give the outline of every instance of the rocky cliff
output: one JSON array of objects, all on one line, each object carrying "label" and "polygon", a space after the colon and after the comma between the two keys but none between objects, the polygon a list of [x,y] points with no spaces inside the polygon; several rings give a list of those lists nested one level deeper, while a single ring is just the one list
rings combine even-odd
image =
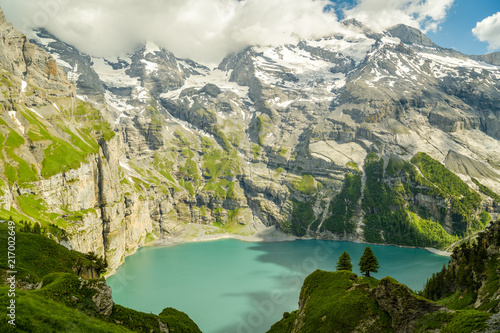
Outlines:
[{"label": "rocky cliff", "polygon": [[113,269],[126,255],[152,239],[182,240],[200,236],[213,237],[223,234],[260,237],[266,228],[304,237],[353,240],[444,248],[459,238],[482,228],[499,213],[500,172],[499,67],[435,45],[419,31],[402,25],[377,34],[353,20],[344,22],[344,27],[332,36],[276,47],[250,47],[227,56],[215,70],[182,58],[149,42],[132,54],[114,58],[99,58],[86,55],[43,30],[27,32],[31,42],[2,19],[1,28],[3,39],[0,51],[3,65],[1,130],[3,155],[0,177],[2,215],[39,220],[56,239],[69,247],[105,256]]},{"label": "rocky cliff", "polygon": [[123,176],[119,162],[122,143],[112,130],[101,109],[96,108],[77,98],[75,86],[68,80],[65,72],[56,64],[56,60],[46,52],[28,41],[26,37],[13,29],[2,14],[0,23],[2,71],[0,136],[1,160],[1,197],[2,215],[38,221],[43,225],[48,233],[70,248],[86,253],[91,252],[106,258],[112,267],[116,267],[126,254],[146,242],[147,237],[153,238],[153,233],[158,231],[157,223],[150,217],[149,201],[140,199],[136,192],[127,193],[127,187],[121,183]]}]

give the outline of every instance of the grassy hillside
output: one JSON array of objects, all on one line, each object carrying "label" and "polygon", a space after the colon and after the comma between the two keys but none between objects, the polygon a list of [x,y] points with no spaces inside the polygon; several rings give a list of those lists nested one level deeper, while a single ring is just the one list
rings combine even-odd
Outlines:
[{"label": "grassy hillside", "polygon": [[370,323],[365,327],[369,331],[390,332],[391,318],[377,306],[377,304],[363,288],[352,288],[355,284],[377,285],[378,281],[373,278],[357,277],[354,273],[343,271],[334,273],[317,270],[305,279],[301,292],[300,299],[304,304],[299,310],[291,313],[285,313],[283,319],[272,327],[269,332],[275,333],[280,332],[290,332],[293,327],[297,327],[296,321],[300,322],[300,332],[352,332],[366,318],[370,318]]},{"label": "grassy hillside", "polygon": [[[199,328],[186,314],[171,308],[166,308],[158,315],[144,313],[113,304],[109,288],[104,279],[86,279],[85,276],[99,274],[103,262],[92,255],[85,255],[75,251],[71,251],[44,236],[22,232],[18,224],[16,235],[16,267],[17,273],[16,308],[16,329],[4,321],[0,323],[0,332],[147,332],[162,332],[167,327],[172,332],[200,332]],[[7,223],[0,223],[0,269],[2,280],[0,287],[0,305],[5,308],[9,303],[7,278]]]},{"label": "grassy hillside", "polygon": [[285,313],[282,320],[273,325],[267,333],[310,332],[340,332],[344,333],[351,332],[469,332],[485,329],[491,314],[475,310],[465,310],[453,311],[415,294],[410,289],[391,278],[387,277],[379,281],[373,278],[359,277],[353,273],[345,271],[333,272],[326,272],[318,270],[306,278],[301,291],[298,310],[291,313]]},{"label": "grassy hillside", "polygon": [[[36,283],[41,282],[46,275],[57,272],[78,274],[79,272],[94,270],[97,275],[99,272],[97,261],[89,259],[90,257],[76,251],[71,251],[44,236],[40,235],[22,232],[16,232],[16,269],[18,273],[17,278],[18,279],[28,283]],[[4,273],[8,269],[7,254],[7,245],[0,247],[0,272]],[[7,226],[7,222],[0,224],[0,240],[1,244],[7,244],[8,233]],[[21,226],[17,225],[18,231]]]}]

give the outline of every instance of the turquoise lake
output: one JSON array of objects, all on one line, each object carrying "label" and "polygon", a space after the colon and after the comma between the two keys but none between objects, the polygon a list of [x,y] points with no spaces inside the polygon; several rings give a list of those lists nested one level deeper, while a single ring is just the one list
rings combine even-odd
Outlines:
[{"label": "turquoise lake", "polygon": [[[126,258],[125,263],[107,280],[112,289],[114,302],[143,312],[159,314],[164,307],[173,307],[188,314],[198,325],[203,332],[210,333],[259,333],[266,332],[272,324],[281,319],[284,312],[298,309],[299,292],[305,277],[317,269],[333,271],[340,254],[345,250],[351,255],[354,271],[359,274],[358,262],[367,244],[334,241],[302,240],[288,242],[258,243],[228,239],[208,242],[179,244],[174,246],[141,248],[136,254]],[[384,246],[370,245],[381,266],[379,273],[371,275],[377,278],[391,276],[415,290],[421,290],[426,280],[435,272],[439,271],[449,258],[433,254],[425,250]]]}]

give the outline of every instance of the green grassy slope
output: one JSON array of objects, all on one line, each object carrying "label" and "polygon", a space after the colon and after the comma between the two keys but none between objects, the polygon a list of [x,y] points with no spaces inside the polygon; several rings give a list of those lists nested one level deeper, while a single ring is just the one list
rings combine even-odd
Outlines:
[{"label": "green grassy slope", "polygon": [[291,313],[285,313],[282,320],[274,324],[268,332],[272,333],[305,332],[340,332],[344,333],[351,332],[471,332],[485,328],[490,314],[475,310],[466,310],[452,311],[440,306],[413,293],[410,289],[391,278],[387,277],[379,281],[373,278],[358,277],[353,273],[345,271],[333,272],[326,272],[317,270],[306,278],[301,291],[298,310]]},{"label": "green grassy slope", "polygon": [[[97,295],[106,294],[107,287],[104,279],[85,279],[78,273],[88,275],[89,271],[99,272],[101,263],[93,256],[71,251],[44,236],[21,232],[18,224],[16,235],[16,263],[18,290],[16,290],[16,329],[3,320],[0,324],[0,332],[144,332],[162,332],[166,326],[173,332],[201,332],[197,326],[186,314],[171,308],[166,308],[158,315],[144,313],[113,304],[111,314],[107,317],[94,299]],[[0,287],[0,306],[6,307],[11,299],[8,295],[7,276],[7,243],[8,231],[7,223],[0,223],[0,273],[2,280]],[[24,288],[34,288],[38,282],[40,288],[36,290],[20,290]]]}]

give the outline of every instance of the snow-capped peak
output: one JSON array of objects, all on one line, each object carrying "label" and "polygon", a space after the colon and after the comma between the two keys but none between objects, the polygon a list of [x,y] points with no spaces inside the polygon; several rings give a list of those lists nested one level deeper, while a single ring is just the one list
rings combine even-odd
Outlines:
[{"label": "snow-capped peak", "polygon": [[155,52],[160,52],[161,50],[161,48],[156,44],[154,42],[148,41],[145,45],[145,50],[143,54],[144,58],[145,57],[149,54],[153,54],[153,56]]}]

